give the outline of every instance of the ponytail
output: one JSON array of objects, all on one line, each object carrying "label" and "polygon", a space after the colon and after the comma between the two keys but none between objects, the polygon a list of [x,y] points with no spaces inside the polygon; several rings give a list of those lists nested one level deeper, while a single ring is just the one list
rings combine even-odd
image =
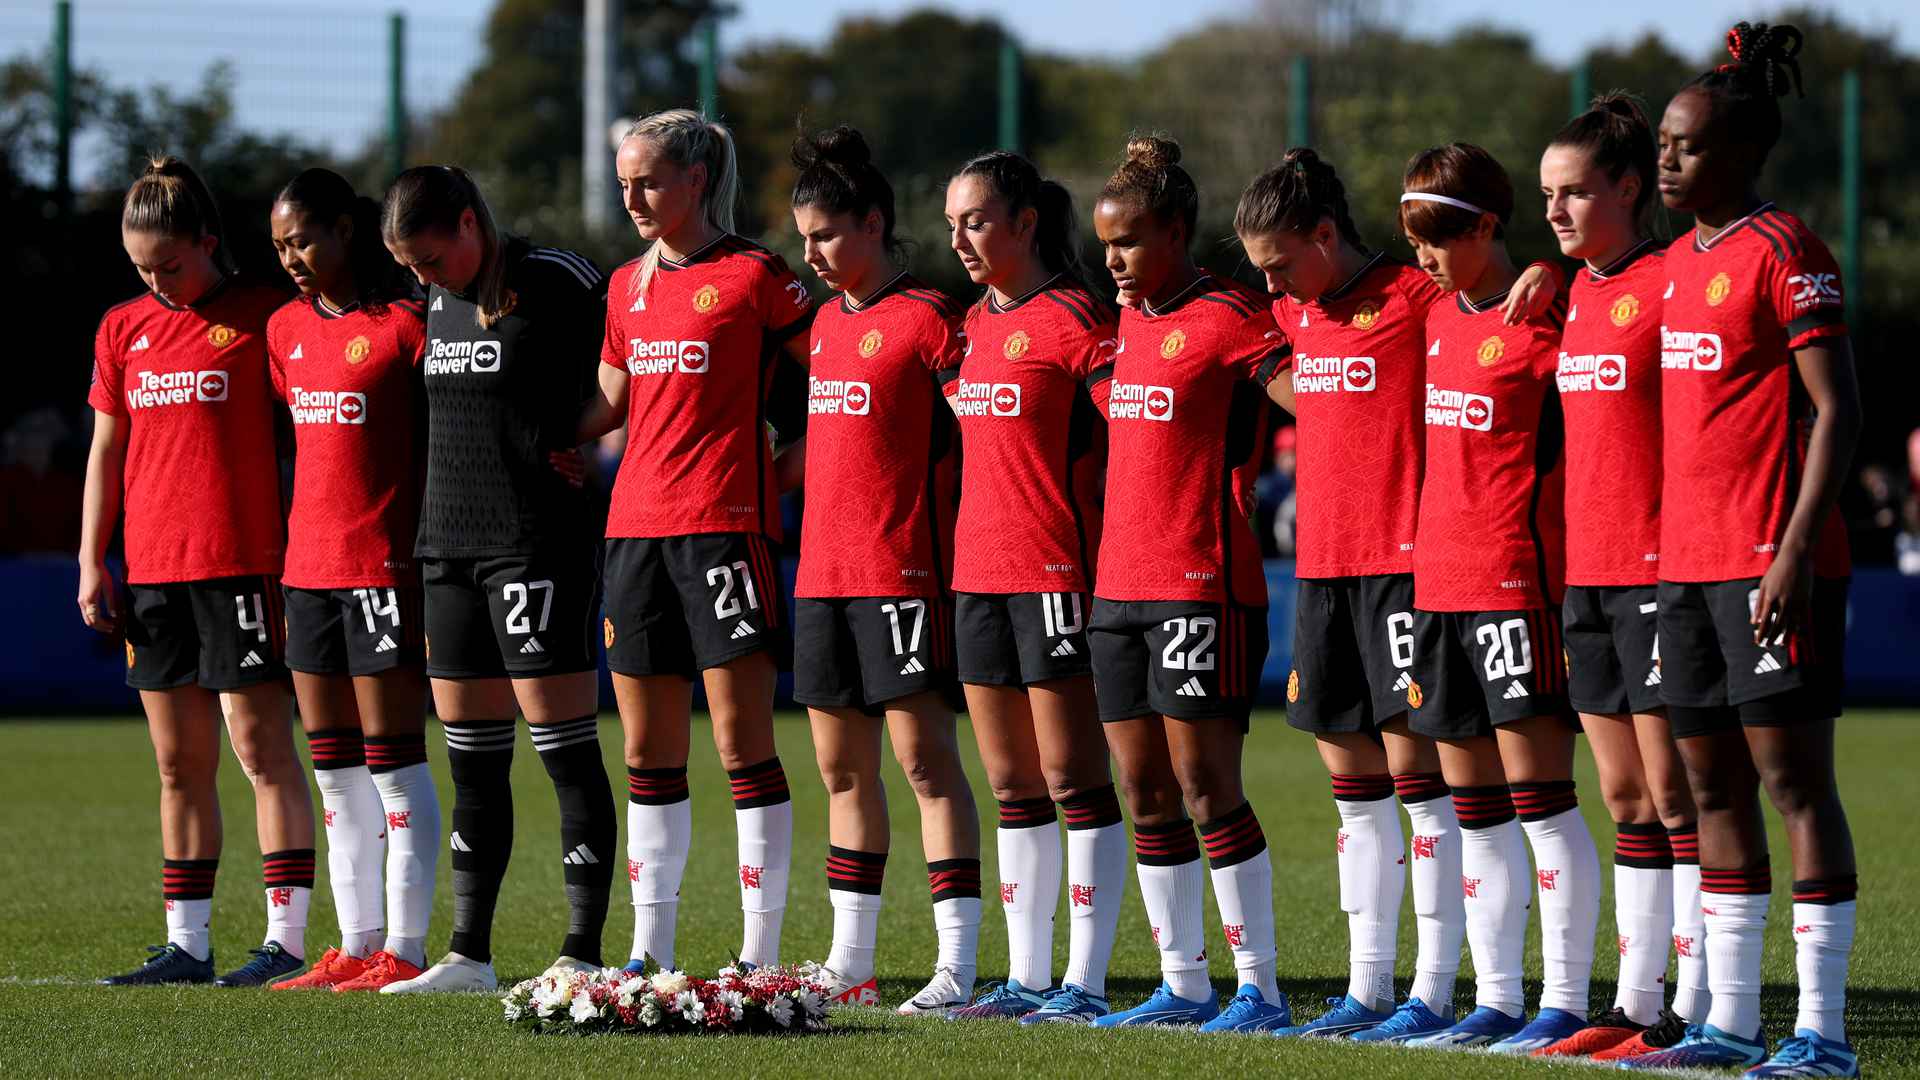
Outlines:
[{"label": "ponytail", "polygon": [[1197,185],[1180,164],[1181,148],[1177,142],[1160,133],[1130,136],[1125,159],[1103,187],[1100,199],[1135,203],[1162,222],[1178,221],[1184,225],[1188,241],[1192,241],[1197,223],[1199,200]]},{"label": "ponytail", "polygon": [[1762,164],[1781,134],[1783,119],[1777,99],[1793,91],[1804,98],[1798,59],[1805,37],[1796,26],[1740,22],[1727,32],[1726,43],[1733,62],[1723,64],[1689,82],[1683,89],[1696,89],[1708,95],[1716,110],[1722,112],[1735,132],[1758,151],[1758,162]]},{"label": "ponytail", "polygon": [[878,210],[882,220],[882,247],[889,256],[904,263],[905,243],[895,236],[896,213],[894,191],[884,175],[872,162],[870,149],[859,130],[843,125],[819,133],[797,137],[792,150],[792,162],[799,171],[793,190],[792,207],[815,207],[834,214],[847,214],[861,219],[869,212]]},{"label": "ponytail", "polygon": [[1641,181],[1633,207],[1640,236],[1651,236],[1657,177],[1657,153],[1652,128],[1637,101],[1625,92],[1617,91],[1596,97],[1590,108],[1565,124],[1548,145],[1578,150],[1585,154],[1590,165],[1605,172],[1611,182],[1618,184],[1629,171]]},{"label": "ponytail", "polygon": [[1084,284],[1085,276],[1078,245],[1076,217],[1070,192],[1056,180],[1042,177],[1036,166],[1026,158],[1008,151],[994,151],[967,162],[953,177],[971,176],[980,179],[1007,204],[1009,216],[1015,216],[1029,207],[1035,209],[1034,254],[1048,270]]},{"label": "ponytail", "polygon": [[342,215],[351,219],[352,229],[348,251],[348,264],[361,305],[371,311],[384,306],[389,300],[405,292],[396,263],[381,242],[381,207],[369,198],[357,195],[348,180],[325,168],[310,168],[297,175],[280,190],[274,202],[298,207],[312,223],[332,227]]},{"label": "ponytail", "polygon": [[125,231],[154,233],[197,240],[211,235],[217,242],[211,257],[223,273],[234,273],[235,265],[227,246],[218,206],[206,184],[186,161],[169,155],[150,158],[147,167],[128,189],[123,201],[122,227]]},{"label": "ponytail", "polygon": [[514,300],[506,286],[505,243],[487,203],[470,173],[456,166],[430,165],[413,167],[400,174],[386,194],[380,217],[380,234],[389,242],[401,241],[430,230],[456,234],[464,212],[472,210],[482,245],[481,266],[470,288],[475,296],[479,325],[489,330],[512,309]]},{"label": "ponytail", "polygon": [[[655,145],[672,162],[684,169],[700,163],[706,165],[706,186],[701,199],[701,211],[708,226],[721,233],[734,232],[734,213],[740,186],[734,139],[726,125],[708,119],[698,111],[683,108],[660,111],[635,121],[622,136],[622,143],[630,139],[643,139]],[[633,281],[633,293],[637,295],[647,292],[662,256],[658,240],[646,250]]]},{"label": "ponytail", "polygon": [[1299,147],[1289,150],[1280,162],[1255,178],[1243,192],[1236,209],[1234,227],[1239,236],[1264,236],[1283,231],[1304,236],[1323,219],[1331,219],[1343,240],[1358,251],[1365,248],[1351,216],[1344,187],[1333,166],[1322,160],[1312,148]]}]

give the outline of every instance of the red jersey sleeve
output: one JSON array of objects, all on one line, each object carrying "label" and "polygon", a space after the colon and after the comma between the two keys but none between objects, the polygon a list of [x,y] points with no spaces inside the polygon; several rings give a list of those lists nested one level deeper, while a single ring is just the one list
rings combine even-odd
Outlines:
[{"label": "red jersey sleeve", "polygon": [[284,350],[281,344],[283,334],[279,318],[270,318],[266,328],[265,339],[270,391],[276,400],[285,403],[288,398]]},{"label": "red jersey sleeve", "polygon": [[1411,309],[1424,321],[1427,315],[1446,295],[1430,277],[1422,273],[1417,275],[1407,274],[1402,276],[1403,293]]},{"label": "red jersey sleeve", "polygon": [[1779,256],[1768,261],[1768,301],[1780,325],[1786,329],[1789,350],[1800,348],[1818,339],[1847,335],[1841,279],[1836,261],[1825,244],[1808,230],[1798,229],[1788,236]]},{"label": "red jersey sleeve", "polygon": [[1077,372],[1098,413],[1102,418],[1106,416],[1117,345],[1117,326],[1108,325],[1101,328],[1101,335],[1090,344],[1081,360],[1082,371]]},{"label": "red jersey sleeve", "polygon": [[948,375],[956,376],[966,345],[966,336],[959,316],[952,315],[929,321],[925,344],[920,354],[929,371],[941,383],[943,390],[949,388],[954,380],[948,379]]},{"label": "red jersey sleeve", "polygon": [[93,372],[88,397],[89,406],[100,412],[116,416],[127,416],[127,409],[121,392],[124,354],[125,350],[119,347],[114,320],[103,320],[97,332]]},{"label": "red jersey sleeve", "polygon": [[776,339],[783,341],[810,328],[815,308],[806,287],[779,256],[775,255],[763,262],[756,289],[756,307],[766,330]]},{"label": "red jersey sleeve", "polygon": [[1236,327],[1225,351],[1232,368],[1264,388],[1290,367],[1293,353],[1290,339],[1278,326],[1270,310],[1262,308]]}]

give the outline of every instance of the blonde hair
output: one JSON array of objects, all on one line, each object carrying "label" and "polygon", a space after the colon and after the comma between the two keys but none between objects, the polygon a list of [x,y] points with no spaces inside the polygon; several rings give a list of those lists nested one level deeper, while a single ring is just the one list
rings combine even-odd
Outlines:
[{"label": "blonde hair", "polygon": [[413,167],[400,174],[388,190],[381,210],[381,232],[388,241],[405,240],[429,229],[456,233],[463,213],[472,210],[482,245],[481,265],[470,288],[476,296],[477,321],[488,330],[512,310],[514,299],[506,285],[505,243],[487,203],[470,173],[456,166],[432,165]]},{"label": "blonde hair", "polygon": [[231,274],[236,267],[226,246],[220,213],[209,189],[195,171],[184,160],[168,155],[151,156],[145,170],[130,186],[123,200],[122,230],[198,239],[211,234],[218,242],[212,255],[217,268]]},{"label": "blonde hair", "polygon": [[[722,233],[734,232],[734,211],[739,195],[739,179],[733,135],[727,127],[695,110],[682,108],[657,112],[635,121],[623,135],[621,142],[638,138],[654,144],[668,159],[684,169],[697,164],[705,165],[707,181],[701,200],[701,211],[710,227]],[[661,244],[655,240],[642,257],[639,272],[633,280],[632,293],[641,294],[648,290],[662,255]]]}]

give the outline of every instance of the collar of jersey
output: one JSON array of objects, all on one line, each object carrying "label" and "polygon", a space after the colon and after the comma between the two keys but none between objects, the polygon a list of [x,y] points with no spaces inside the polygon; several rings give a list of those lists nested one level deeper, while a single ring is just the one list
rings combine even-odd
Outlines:
[{"label": "collar of jersey", "polygon": [[228,287],[233,278],[232,274],[223,274],[219,281],[192,303],[184,306],[178,306],[168,302],[157,293],[149,292],[150,296],[165,309],[178,312],[185,311],[197,311],[218,298]]},{"label": "collar of jersey", "polygon": [[989,311],[995,314],[1002,314],[1013,311],[1057,284],[1063,275],[1056,273],[1027,293],[1003,305],[998,302],[996,292],[990,287],[987,294],[987,300]]},{"label": "collar of jersey", "polygon": [[1728,225],[1715,234],[1711,240],[1704,239],[1699,232],[1697,224],[1694,233],[1694,243],[1697,251],[1706,252],[1719,244],[1722,240],[1747,226],[1758,216],[1775,208],[1775,202],[1767,201]]},{"label": "collar of jersey", "polygon": [[662,255],[659,264],[662,270],[674,270],[683,269],[700,261],[724,241],[731,237],[731,233],[723,232],[707,243],[688,254],[682,259],[677,261]]},{"label": "collar of jersey", "polygon": [[840,301],[843,312],[847,314],[857,314],[867,311],[880,302],[910,275],[904,269],[899,271],[876,291],[870,295],[865,302],[858,304],[853,303],[849,294],[845,292],[841,293]]},{"label": "collar of jersey", "polygon": [[1511,286],[1498,294],[1476,304],[1468,298],[1464,290],[1456,292],[1458,308],[1463,314],[1476,315],[1483,314],[1497,307],[1505,302],[1511,291]]},{"label": "collar of jersey", "polygon": [[1195,280],[1169,300],[1162,309],[1156,310],[1149,304],[1143,300],[1139,310],[1146,318],[1158,318],[1172,313],[1193,298],[1209,290],[1203,287],[1210,284],[1214,278],[1209,271],[1201,270]]},{"label": "collar of jersey", "polygon": [[1592,282],[1602,282],[1622,272],[1629,266],[1654,248],[1655,242],[1652,238],[1646,238],[1604,267],[1594,268],[1589,265],[1584,272]]},{"label": "collar of jersey", "polygon": [[358,299],[344,308],[336,309],[326,302],[323,297],[316,295],[311,298],[312,309],[317,316],[325,321],[344,317],[358,310],[362,306]]},{"label": "collar of jersey", "polygon": [[1323,306],[1330,302],[1336,302],[1355,289],[1358,285],[1385,257],[1384,250],[1372,254],[1365,264],[1345,281],[1333,289],[1324,293],[1317,299],[1316,303]]}]

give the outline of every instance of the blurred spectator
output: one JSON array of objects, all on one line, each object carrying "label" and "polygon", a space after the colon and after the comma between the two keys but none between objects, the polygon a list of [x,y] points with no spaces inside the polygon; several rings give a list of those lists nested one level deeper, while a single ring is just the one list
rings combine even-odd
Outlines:
[{"label": "blurred spectator", "polygon": [[1271,540],[1270,555],[1291,559],[1295,553],[1295,492],[1297,429],[1291,424],[1275,429],[1271,444],[1271,466],[1257,479],[1256,490],[1260,521],[1266,525],[1265,533]]},{"label": "blurred spectator", "polygon": [[1903,575],[1920,576],[1920,494],[1911,494],[1904,500],[1902,528],[1895,540],[1898,568]]},{"label": "blurred spectator", "polygon": [[1907,446],[1907,457],[1909,476],[1909,488],[1916,491],[1920,491],[1920,428],[1915,428],[1910,435]]},{"label": "blurred spectator", "polygon": [[1859,470],[1857,487],[1846,514],[1854,562],[1860,565],[1890,565],[1894,560],[1894,542],[1900,526],[1902,492],[1893,469],[1879,463],[1869,463]]},{"label": "blurred spectator", "polygon": [[77,551],[83,486],[72,444],[75,429],[51,406],[21,414],[0,438],[0,553],[69,552]]}]

